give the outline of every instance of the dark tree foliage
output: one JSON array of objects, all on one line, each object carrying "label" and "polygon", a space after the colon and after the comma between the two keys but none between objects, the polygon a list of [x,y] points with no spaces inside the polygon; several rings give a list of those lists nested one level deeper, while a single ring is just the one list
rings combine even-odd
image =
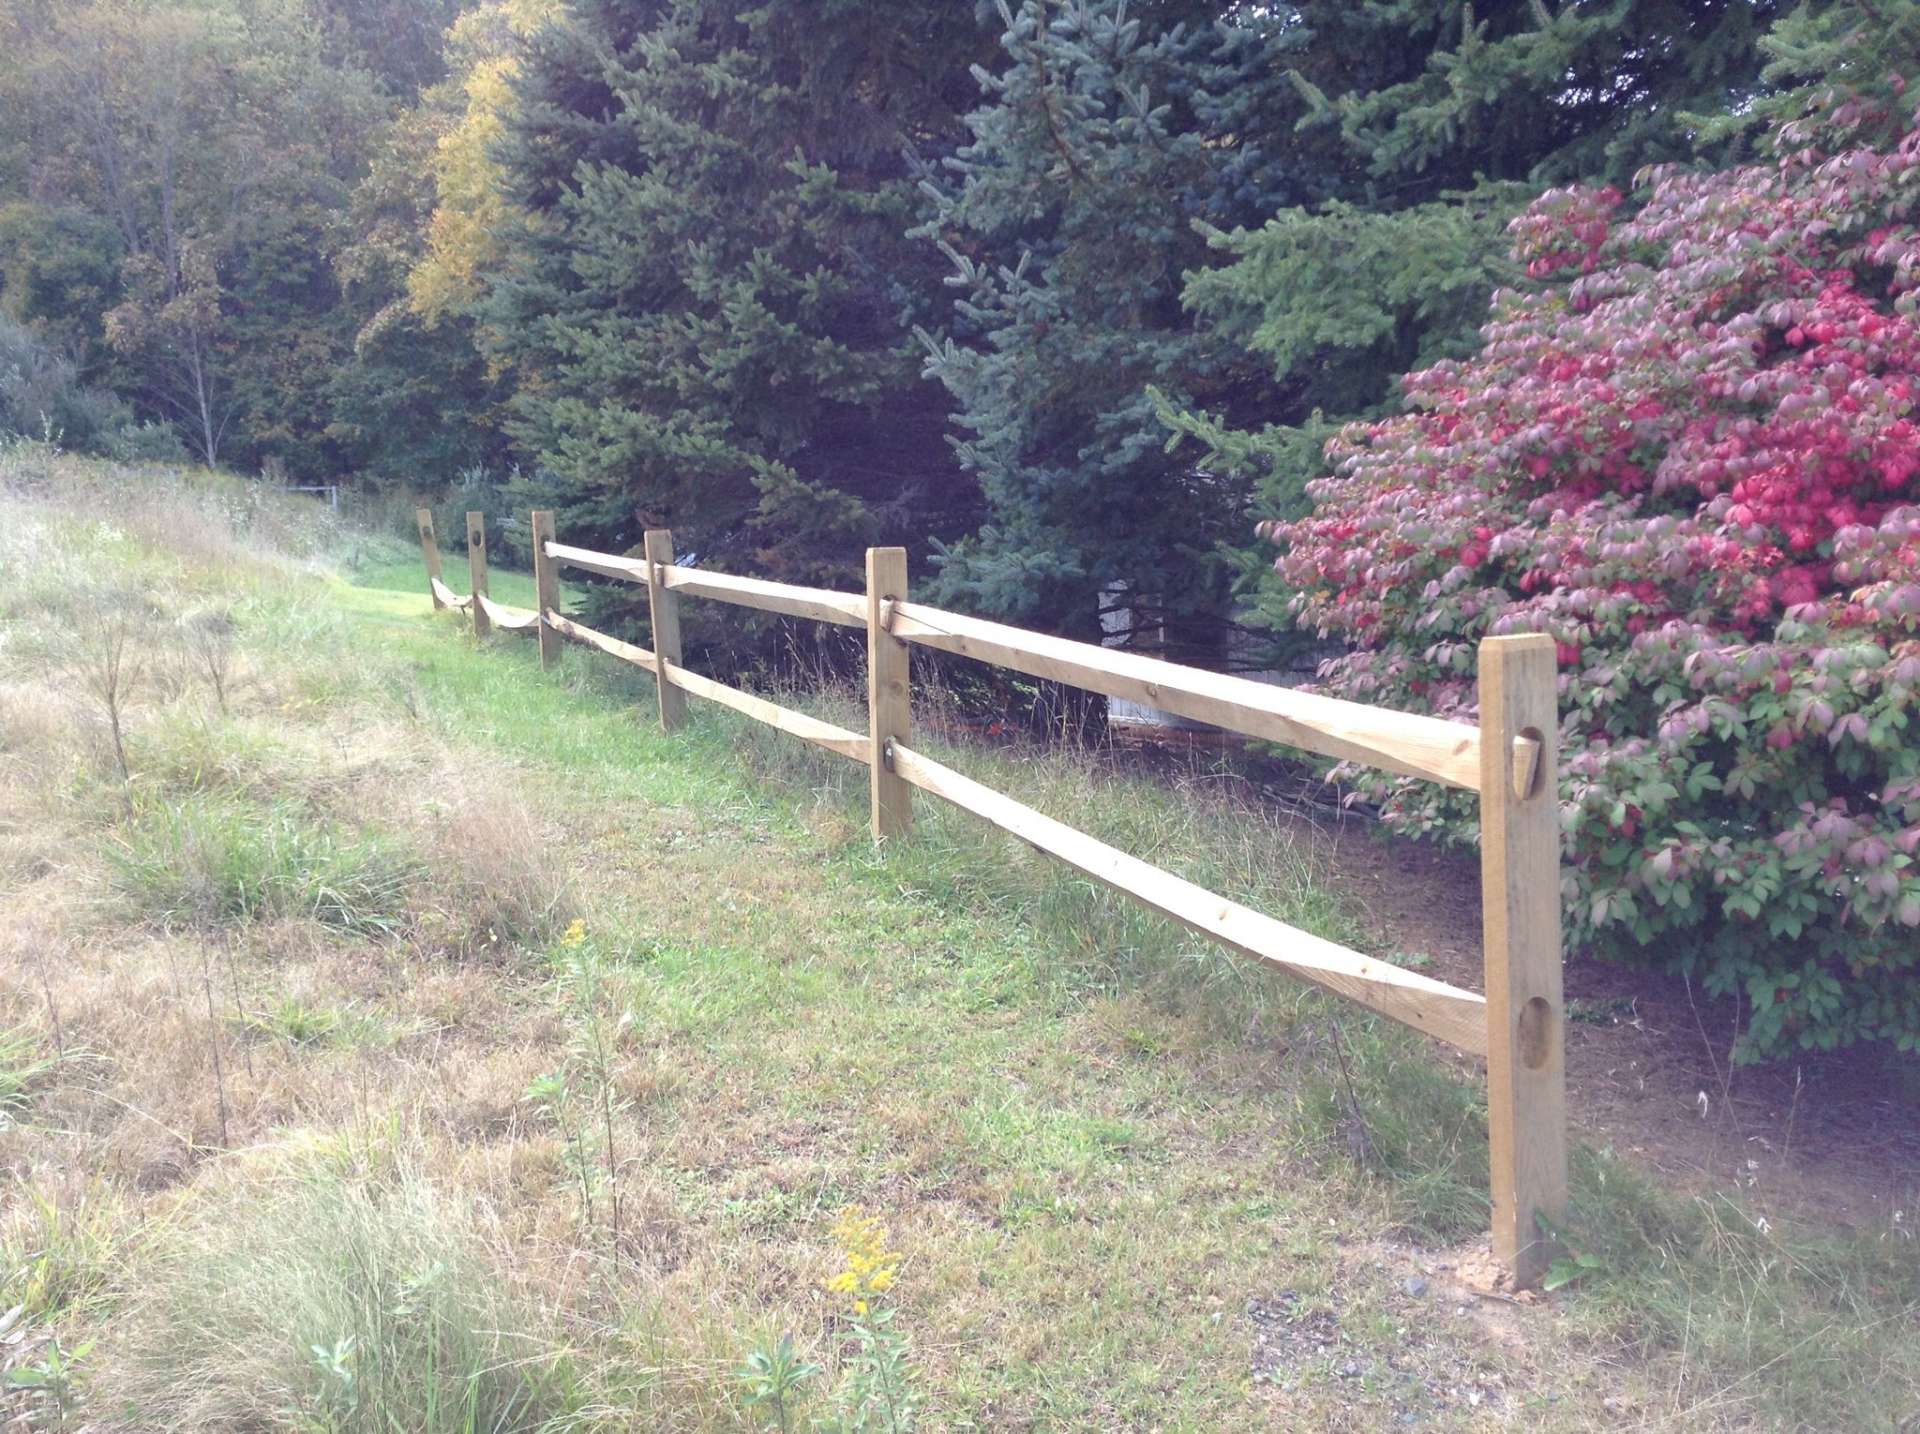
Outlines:
[{"label": "dark tree foliage", "polygon": [[1149,390],[1250,420],[1274,400],[1261,363],[1195,325],[1180,307],[1181,274],[1207,257],[1199,225],[1245,225],[1314,195],[1318,180],[1273,142],[1274,121],[1292,106],[1286,67],[1301,38],[1298,27],[1265,7],[1030,0],[1016,11],[1002,3],[999,66],[975,71],[983,101],[967,118],[972,142],[942,164],[930,165],[922,188],[929,218],[919,231],[950,260],[958,297],[926,367],[956,398],[957,451],[987,497],[989,521],[943,555],[942,590],[955,602],[1084,635],[1097,631],[1101,607],[1120,608],[1133,642],[1187,654],[1215,639],[1228,591],[1218,545],[1241,528],[1248,494],[1241,483],[1170,454]]},{"label": "dark tree foliage", "polygon": [[410,99],[445,76],[442,38],[461,10],[460,0],[312,0],[313,9],[328,31],[336,61],[354,64],[375,73],[393,95]]},{"label": "dark tree foliage", "polygon": [[31,325],[46,339],[97,377],[112,362],[105,341],[101,316],[122,298],[121,271],[125,245],[118,230],[109,222],[77,206],[58,207],[21,200],[0,204],[0,310],[18,321]]},{"label": "dark tree foliage", "polygon": [[975,495],[941,436],[946,415],[939,390],[920,381],[912,329],[938,293],[937,256],[906,239],[914,194],[903,151],[951,143],[978,34],[971,7],[934,0],[876,6],[851,0],[777,0],[744,9],[738,0],[590,1],[533,40],[517,81],[520,111],[499,151],[526,216],[483,313],[486,333],[518,382],[512,431],[539,466],[526,492],[556,507],[562,531],[585,543],[624,552],[651,526],[672,526],[680,552],[725,569],[844,584],[854,578],[865,546],[957,535],[975,522]]},{"label": "dark tree foliage", "polygon": [[1493,288],[1520,277],[1508,264],[1506,225],[1546,185],[1578,178],[1624,184],[1647,163],[1738,158],[1747,143],[1736,126],[1721,129],[1703,153],[1700,115],[1748,108],[1763,88],[1761,38],[1786,5],[1765,0],[1617,0],[1549,6],[1533,0],[1464,5],[1455,0],[1400,0],[1364,5],[1306,0],[1296,8],[1304,33],[1292,110],[1300,139],[1326,143],[1323,193],[1249,228],[1218,227],[1211,240],[1226,261],[1190,274],[1185,298],[1199,322],[1238,342],[1267,365],[1282,397],[1257,427],[1170,395],[1163,411],[1178,431],[1202,440],[1209,468],[1254,477],[1265,516],[1298,514],[1305,481],[1324,469],[1320,447],[1338,424],[1397,406],[1396,374],[1471,352]]},{"label": "dark tree foliage", "polygon": [[[507,390],[503,376],[491,370],[480,352],[471,316],[449,315],[428,323],[407,300],[407,275],[423,254],[436,192],[429,160],[442,131],[431,114],[415,108],[395,120],[352,198],[347,224],[354,238],[337,256],[335,265],[344,301],[355,324],[352,361],[336,369],[327,382],[328,434],[350,468],[378,485],[433,491],[460,478],[468,487],[491,492],[488,480],[506,470],[511,454],[499,421]],[[503,528],[489,517],[494,549],[503,559],[515,553],[514,527]]]}]

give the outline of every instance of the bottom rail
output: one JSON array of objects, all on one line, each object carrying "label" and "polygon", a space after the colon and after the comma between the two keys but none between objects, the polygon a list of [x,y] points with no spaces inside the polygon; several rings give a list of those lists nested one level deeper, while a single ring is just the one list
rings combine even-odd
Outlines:
[{"label": "bottom rail", "polygon": [[889,746],[885,757],[904,780],[986,820],[1117,891],[1207,937],[1477,1056],[1487,1050],[1485,997],[1363,955],[1228,900],[1038,812],[898,743]]},{"label": "bottom rail", "polygon": [[870,742],[866,736],[745,692],[671,663],[667,663],[667,680],[688,692],[734,710],[795,737],[863,764],[871,762]]},{"label": "bottom rail", "polygon": [[[764,699],[670,662],[665,664],[667,682],[689,693],[746,715],[785,733],[863,764],[870,762],[870,743],[866,736]],[[591,629],[551,610],[544,615],[548,626],[565,636],[641,667],[659,677],[662,664],[654,653]]]},{"label": "bottom rail", "polygon": [[435,596],[446,607],[462,610],[467,610],[472,606],[473,596],[456,594],[438,576],[430,577],[430,583]]},{"label": "bottom rail", "polygon": [[546,625],[562,635],[636,665],[657,675],[658,663],[653,653],[580,624],[550,609],[543,615]]},{"label": "bottom rail", "polygon": [[493,602],[485,593],[479,593],[478,599],[485,614],[494,627],[504,630],[531,630],[537,627],[539,614],[529,609],[523,609]]}]

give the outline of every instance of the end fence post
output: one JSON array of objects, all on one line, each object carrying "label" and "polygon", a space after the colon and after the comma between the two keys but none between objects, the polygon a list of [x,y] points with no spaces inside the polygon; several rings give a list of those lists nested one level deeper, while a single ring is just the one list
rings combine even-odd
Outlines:
[{"label": "end fence post", "polygon": [[870,548],[867,552],[867,648],[870,757],[870,811],[873,837],[877,840],[909,834],[912,826],[911,786],[891,768],[890,744],[911,741],[910,648],[890,631],[894,606],[908,596],[907,552],[903,548]]},{"label": "end fence post", "polygon": [[484,514],[470,511],[466,515],[467,540],[469,553],[470,589],[473,598],[471,610],[473,631],[476,638],[484,638],[489,634],[491,625],[482,600],[488,593],[487,552]]},{"label": "end fence post", "polygon": [[674,565],[674,552],[671,529],[647,529],[643,536],[643,555],[646,563],[652,647],[659,664],[656,674],[660,722],[663,730],[672,731],[684,725],[687,705],[685,690],[671,682],[667,666],[680,664],[682,655],[678,595],[665,586],[665,569]]},{"label": "end fence post", "polygon": [[[1553,1243],[1536,1218],[1560,1219],[1568,1201],[1557,762],[1556,645],[1549,635],[1529,634],[1485,638],[1478,655],[1481,744],[1481,856],[1494,1250],[1521,1289],[1537,1283],[1554,1256]],[[1528,791],[1516,791],[1513,742],[1524,735],[1541,744]]]},{"label": "end fence post", "polygon": [[541,666],[544,671],[554,665],[560,654],[560,635],[548,624],[547,613],[559,611],[560,602],[556,563],[548,554],[546,545],[554,539],[554,520],[551,510],[534,510],[531,514],[531,530],[536,588],[536,604],[539,614],[537,629]]},{"label": "end fence post", "polygon": [[429,581],[428,590],[434,610],[440,610],[445,606],[434,586],[435,582],[442,579],[442,566],[435,536],[432,513],[427,507],[416,508],[416,519],[423,556]]}]

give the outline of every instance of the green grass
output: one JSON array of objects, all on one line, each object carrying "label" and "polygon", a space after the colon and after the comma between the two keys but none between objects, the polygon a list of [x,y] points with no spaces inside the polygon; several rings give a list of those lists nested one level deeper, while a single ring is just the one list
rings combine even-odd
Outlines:
[{"label": "green grass", "polygon": [[1915,1376],[1907,1343],[1920,1312],[1920,1260],[1909,1241],[1802,1228],[1776,1229],[1759,1209],[1727,1193],[1681,1199],[1609,1152],[1576,1151],[1574,1195],[1566,1230],[1571,1245],[1599,1262],[1570,1306],[1572,1319],[1640,1360],[1679,1356],[1699,1363],[1698,1378],[1733,1403],[1749,1397],[1782,1428],[1896,1429],[1914,1410]]},{"label": "green grass", "polygon": [[334,1003],[312,1002],[285,994],[257,1008],[241,1012],[234,1023],[245,1033],[301,1050],[328,1047],[384,1046],[391,1044],[395,1034],[386,1020],[352,1002]]},{"label": "green grass", "polygon": [[59,1064],[58,1057],[50,1050],[38,1032],[27,1026],[0,1029],[0,1129],[18,1117],[29,1105],[33,1091]]},{"label": "green grass", "polygon": [[19,1190],[0,1225],[0,1311],[18,1306],[27,1321],[60,1322],[99,1316],[109,1308],[125,1269],[127,1224],[121,1200],[108,1188],[90,1183],[76,1196],[58,1200],[40,1189]]},{"label": "green grass", "polygon": [[195,796],[145,807],[121,833],[109,856],[116,885],[143,914],[164,924],[216,924],[302,917],[352,934],[393,936],[406,926],[408,893],[423,875],[422,861],[391,837],[350,832],[285,803],[264,804],[228,798]]}]

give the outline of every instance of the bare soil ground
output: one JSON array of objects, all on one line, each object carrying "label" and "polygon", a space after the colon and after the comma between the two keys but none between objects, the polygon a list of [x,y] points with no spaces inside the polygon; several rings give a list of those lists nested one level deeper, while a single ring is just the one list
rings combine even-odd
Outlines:
[{"label": "bare soil ground", "polygon": [[[1860,1228],[1886,1229],[1899,1212],[1907,1223],[1920,1220],[1920,1081],[1882,1049],[1860,1049],[1762,1065],[1738,1064],[1730,1056],[1740,1012],[1732,1001],[1710,999],[1679,977],[1570,954],[1567,964],[1569,1109],[1577,1131],[1589,1143],[1610,1146],[1674,1184],[1695,1191],[1738,1189],[1781,1211]],[[1431,955],[1434,975],[1475,990],[1481,986],[1479,875],[1472,856],[1385,835],[1363,818],[1295,806],[1288,815],[1308,840],[1320,843],[1385,948]]]}]

